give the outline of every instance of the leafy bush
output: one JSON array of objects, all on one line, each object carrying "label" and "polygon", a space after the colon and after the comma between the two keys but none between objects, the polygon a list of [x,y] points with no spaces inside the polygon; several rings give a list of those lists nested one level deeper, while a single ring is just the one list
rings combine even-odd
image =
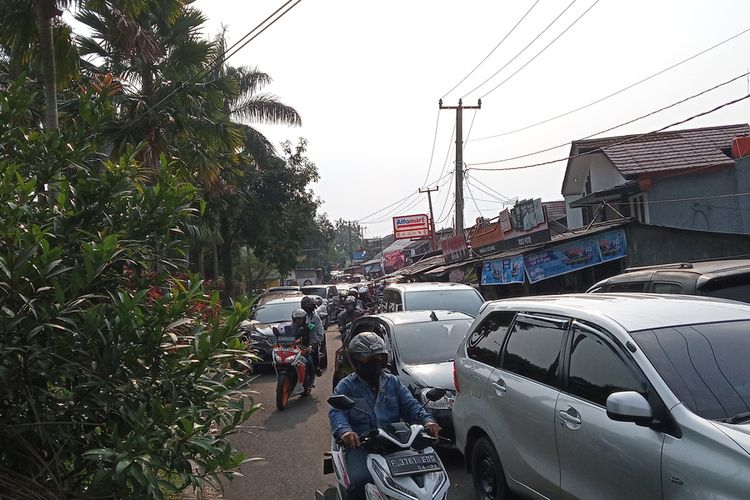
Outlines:
[{"label": "leafy bush", "polygon": [[109,145],[100,135],[111,110],[107,97],[85,93],[77,104],[81,112],[66,122],[67,135],[47,135],[29,127],[23,92],[12,90],[0,96],[0,409],[0,492],[14,491],[19,498],[161,498],[165,493],[199,485],[223,473],[229,475],[246,458],[227,439],[258,407],[241,392],[244,378],[230,367],[246,356],[236,326],[247,316],[248,306],[238,302],[228,314],[206,313],[218,310],[218,297],[204,295],[201,282],[190,276],[178,276],[182,255],[181,227],[191,222],[198,194],[191,184],[180,180],[172,163],[163,157],[157,182],[140,166],[136,149],[114,162],[102,154]]}]

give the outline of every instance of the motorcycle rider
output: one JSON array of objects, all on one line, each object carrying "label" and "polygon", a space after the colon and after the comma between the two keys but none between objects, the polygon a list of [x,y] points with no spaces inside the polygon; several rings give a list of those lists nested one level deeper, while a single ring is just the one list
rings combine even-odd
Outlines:
[{"label": "motorcycle rider", "polygon": [[324,330],[322,321],[316,311],[317,305],[314,299],[309,296],[304,296],[301,300],[301,308],[307,313],[306,320],[310,333],[310,343],[312,359],[314,364],[314,373],[318,376],[322,376],[323,372],[319,367],[319,348],[323,340]]},{"label": "motorcycle rider", "polygon": [[304,309],[295,309],[292,313],[292,324],[286,327],[286,335],[301,339],[302,346],[309,349],[305,356],[307,362],[306,379],[303,384],[306,389],[312,388],[314,379],[314,363],[312,353],[312,349],[310,349],[312,333],[307,324],[307,314]]},{"label": "motorcycle rider", "polygon": [[357,308],[357,302],[355,298],[349,295],[344,302],[345,310],[338,315],[338,324],[340,330],[344,329],[346,325],[352,322],[357,318],[363,315],[363,311]]},{"label": "motorcycle rider", "polygon": [[363,332],[356,335],[349,343],[348,355],[356,371],[342,379],[334,390],[334,394],[343,394],[355,400],[358,408],[367,413],[369,417],[358,411],[343,411],[330,407],[328,411],[333,437],[347,448],[345,454],[346,469],[350,483],[346,493],[349,499],[365,499],[364,486],[372,480],[366,462],[368,452],[360,447],[359,436],[369,432],[373,424],[379,427],[401,420],[412,423],[421,423],[432,436],[437,437],[440,429],[437,423],[412,395],[399,379],[385,370],[388,360],[388,356],[383,338],[372,332]]}]

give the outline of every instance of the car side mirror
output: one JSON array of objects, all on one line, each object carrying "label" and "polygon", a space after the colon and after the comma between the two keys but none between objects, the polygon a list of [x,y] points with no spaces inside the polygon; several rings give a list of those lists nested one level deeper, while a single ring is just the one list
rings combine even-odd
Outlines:
[{"label": "car side mirror", "polygon": [[606,402],[606,409],[608,417],[614,421],[631,422],[642,425],[650,424],[653,420],[653,412],[651,406],[644,396],[637,392],[633,391],[623,391],[610,394]]},{"label": "car side mirror", "polygon": [[345,395],[335,395],[330,397],[329,397],[327,401],[329,405],[338,410],[344,411],[350,409],[354,407],[355,403],[352,399]]},{"label": "car side mirror", "polygon": [[424,397],[429,401],[434,402],[439,400],[443,398],[446,394],[448,390],[441,388],[433,388],[425,393]]}]

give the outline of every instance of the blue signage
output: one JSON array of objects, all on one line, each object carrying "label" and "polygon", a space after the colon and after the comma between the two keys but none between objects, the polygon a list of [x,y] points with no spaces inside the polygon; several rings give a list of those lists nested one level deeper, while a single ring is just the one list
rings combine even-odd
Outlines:
[{"label": "blue signage", "polygon": [[367,255],[366,249],[361,251],[355,252],[352,253],[352,261],[363,261],[366,259]]},{"label": "blue signage", "polygon": [[625,230],[619,229],[599,234],[588,238],[567,242],[545,250],[528,254],[524,258],[525,267],[530,283],[535,283],[553,277],[627,256],[627,245]]},{"label": "blue signage", "polygon": [[523,283],[525,279],[524,268],[524,262],[522,254],[507,258],[490,260],[483,262],[483,266],[481,280],[481,285],[496,285],[516,283]]}]

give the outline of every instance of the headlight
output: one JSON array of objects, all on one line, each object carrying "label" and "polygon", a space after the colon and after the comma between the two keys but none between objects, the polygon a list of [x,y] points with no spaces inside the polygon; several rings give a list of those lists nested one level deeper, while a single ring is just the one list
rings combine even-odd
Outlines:
[{"label": "headlight", "polygon": [[426,397],[426,393],[433,388],[423,388],[420,393],[420,400],[424,403],[426,408],[437,409],[452,409],[455,399],[455,393],[449,391],[440,399],[436,401],[429,401]]}]

